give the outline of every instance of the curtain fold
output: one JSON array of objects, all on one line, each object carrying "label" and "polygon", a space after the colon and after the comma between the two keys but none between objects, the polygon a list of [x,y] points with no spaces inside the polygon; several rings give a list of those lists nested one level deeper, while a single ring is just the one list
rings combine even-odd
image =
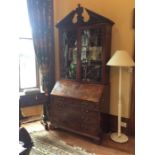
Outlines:
[{"label": "curtain fold", "polygon": [[51,57],[54,56],[54,50],[53,45],[54,47],[53,38],[53,9],[53,0],[27,0],[28,12],[31,26],[32,30],[32,34],[34,46],[35,51],[38,65],[42,75],[42,87],[44,91],[49,93],[51,90],[53,85],[50,77],[51,77],[52,72],[49,70],[51,70],[51,66],[54,66],[54,58]]}]

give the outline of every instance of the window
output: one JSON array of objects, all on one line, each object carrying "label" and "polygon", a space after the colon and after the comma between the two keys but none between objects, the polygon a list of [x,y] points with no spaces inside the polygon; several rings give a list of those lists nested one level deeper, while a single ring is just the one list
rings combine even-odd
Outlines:
[{"label": "window", "polygon": [[33,43],[31,29],[28,14],[27,4],[26,0],[21,0],[23,1],[20,1],[21,10],[19,11],[21,12],[20,17],[20,28],[18,40],[19,44],[19,88],[20,86],[19,90],[21,91],[25,89],[34,88],[39,87],[39,75],[36,61],[34,48]]}]

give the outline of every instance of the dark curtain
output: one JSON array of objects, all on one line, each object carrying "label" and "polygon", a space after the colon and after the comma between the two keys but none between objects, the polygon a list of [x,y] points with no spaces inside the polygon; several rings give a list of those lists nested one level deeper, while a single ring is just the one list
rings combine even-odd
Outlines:
[{"label": "dark curtain", "polygon": [[53,0],[27,0],[28,10],[29,17],[32,30],[33,41],[36,55],[38,65],[42,75],[42,86],[44,91],[49,93],[51,90],[54,84],[54,51],[53,34],[54,36],[53,29]]}]

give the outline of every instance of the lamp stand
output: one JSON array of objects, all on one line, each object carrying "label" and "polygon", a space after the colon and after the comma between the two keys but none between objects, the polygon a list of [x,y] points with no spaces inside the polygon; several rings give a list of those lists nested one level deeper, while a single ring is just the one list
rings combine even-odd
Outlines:
[{"label": "lamp stand", "polygon": [[119,67],[119,94],[118,109],[118,132],[114,133],[111,134],[111,139],[116,142],[121,143],[127,142],[128,141],[128,137],[124,134],[121,133],[121,117],[122,105],[121,100],[122,102],[121,97],[121,92],[122,78],[122,67]]}]

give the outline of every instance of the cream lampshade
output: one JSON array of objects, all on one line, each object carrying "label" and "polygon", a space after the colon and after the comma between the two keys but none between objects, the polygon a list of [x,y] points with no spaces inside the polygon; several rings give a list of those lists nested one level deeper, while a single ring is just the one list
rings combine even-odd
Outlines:
[{"label": "cream lampshade", "polygon": [[121,116],[122,106],[122,102],[121,97],[122,99],[121,87],[122,83],[121,85],[122,77],[122,67],[133,67],[134,65],[134,63],[132,59],[126,51],[122,50],[117,50],[108,62],[107,65],[117,67],[119,67],[119,89],[118,94],[119,92],[118,105],[118,129],[117,133],[112,133],[111,135],[111,139],[116,142],[121,143],[127,142],[128,141],[128,137],[124,134],[121,133]]},{"label": "cream lampshade", "polygon": [[112,66],[116,66],[120,67],[118,66],[123,67],[130,67],[134,66],[134,63],[132,59],[126,51],[121,50],[117,50],[108,62],[107,65]]}]

